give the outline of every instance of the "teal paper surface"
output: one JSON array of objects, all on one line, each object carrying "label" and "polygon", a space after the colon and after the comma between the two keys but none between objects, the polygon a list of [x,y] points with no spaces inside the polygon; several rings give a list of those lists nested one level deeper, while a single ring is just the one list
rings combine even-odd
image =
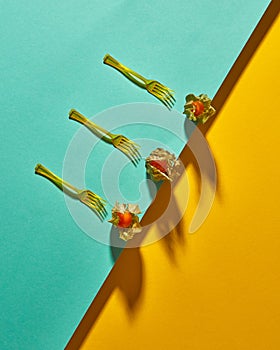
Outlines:
[{"label": "teal paper surface", "polygon": [[[133,85],[111,68],[103,65],[102,58],[108,52],[125,64],[145,76],[158,80],[176,91],[177,102],[175,107],[180,113],[183,108],[186,93],[205,93],[213,97],[269,3],[267,0],[201,1],[109,1],[103,2],[91,0],[1,1],[0,43],[1,53],[0,57],[1,79],[0,93],[1,111],[1,215],[0,256],[1,260],[0,277],[1,284],[0,295],[0,349],[63,349],[114,263],[109,247],[90,238],[74,222],[69,212],[62,194],[46,180],[34,175],[34,166],[39,162],[61,176],[65,155],[71,140],[79,126],[67,118],[69,108],[75,108],[90,117],[110,107],[133,102],[158,103],[151,95]],[[90,177],[90,170],[95,170],[91,157],[87,169],[86,181],[92,189],[94,182]]]}]

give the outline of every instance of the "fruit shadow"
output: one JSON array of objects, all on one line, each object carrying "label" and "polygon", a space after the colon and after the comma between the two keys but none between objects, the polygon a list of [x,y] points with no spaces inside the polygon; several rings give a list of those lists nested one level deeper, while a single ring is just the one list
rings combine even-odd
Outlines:
[{"label": "fruit shadow", "polygon": [[[176,252],[179,246],[182,250],[186,243],[185,226],[183,223],[184,212],[180,209],[175,196],[173,192],[179,180],[179,178],[171,183],[169,181],[153,182],[147,173],[147,182],[151,197],[155,197],[141,221],[141,224],[143,228],[141,234],[135,236],[133,240],[133,244],[139,246],[155,241],[158,241],[164,248],[172,263],[176,264]],[[151,239],[149,239],[150,230],[157,232],[158,236]],[[183,167],[179,171],[183,171]],[[155,187],[157,191],[155,192]]]},{"label": "fruit shadow", "polygon": [[111,257],[115,263],[113,275],[115,274],[118,276],[118,280],[116,280],[116,288],[118,288],[123,298],[129,317],[133,318],[133,315],[139,304],[143,282],[144,274],[143,261],[141,257],[140,251],[138,247],[128,249],[124,248],[127,246],[127,242],[119,238],[119,233],[117,228],[113,224],[110,233],[110,247]]},{"label": "fruit shadow", "polygon": [[[205,137],[206,131],[209,129],[205,127],[209,121],[203,125],[204,129],[203,129],[201,125],[198,126],[193,122],[186,118],[184,124],[184,128],[186,136],[188,140],[186,145],[181,153],[180,158],[184,165],[185,169],[191,165],[194,171],[196,179],[200,179],[200,183],[203,181],[205,187],[213,189],[216,195],[220,197],[220,187],[218,171],[219,167],[215,158],[215,156],[211,151],[210,146],[209,146]],[[200,187],[196,187],[200,195]],[[210,118],[214,118],[214,116]],[[204,132],[200,131],[204,130]]]}]

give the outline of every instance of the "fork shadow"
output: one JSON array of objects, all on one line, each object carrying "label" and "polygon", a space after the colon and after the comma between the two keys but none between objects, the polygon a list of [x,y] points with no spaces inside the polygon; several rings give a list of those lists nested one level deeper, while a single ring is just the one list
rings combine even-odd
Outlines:
[{"label": "fork shadow", "polygon": [[[143,264],[139,248],[131,248],[129,249],[124,249],[121,254],[118,250],[110,252],[117,259],[113,268],[72,336],[65,349],[79,349],[85,338],[94,325],[100,314],[114,290],[120,286],[129,313],[132,317],[141,304],[141,296],[145,279]],[[278,0],[272,0],[266,11],[226,77],[218,91],[213,99],[212,103],[217,112],[206,124],[199,126],[199,129],[205,137],[215,123],[224,104],[248,63],[279,13],[280,8],[280,4]],[[175,260],[175,245],[174,240],[185,239],[183,234],[184,226],[181,220],[178,225],[166,236],[162,240],[164,246],[173,261]],[[159,191],[155,200],[143,218],[143,225],[153,221],[159,216],[159,211],[162,210],[161,199],[167,195],[163,192],[168,192],[167,185],[163,184]],[[196,175],[199,176],[199,169],[191,150],[186,145],[179,158],[183,161],[185,167],[193,164],[196,171]],[[170,249],[169,245],[173,246]]]},{"label": "fork shadow", "polygon": [[[188,141],[186,146],[180,157],[186,169],[191,163],[195,172],[195,177],[199,178],[203,175],[203,180],[207,183],[209,188],[215,188],[215,193],[220,195],[219,176],[217,175],[218,171],[218,165],[213,154],[211,153],[210,146],[208,149],[208,144],[205,138],[205,133],[201,133],[200,127],[198,127],[191,121],[187,118],[185,118],[184,127],[185,131]],[[203,140],[200,138],[203,137]],[[210,160],[213,159],[213,162]]]},{"label": "fork shadow", "polygon": [[143,268],[143,262],[141,257],[140,252],[138,247],[130,249],[125,249],[126,254],[120,254],[123,252],[126,245],[126,242],[120,239],[119,236],[118,229],[113,225],[110,232],[110,239],[111,247],[110,245],[111,257],[115,263],[119,258],[122,261],[118,263],[116,274],[118,279],[117,287],[120,291],[124,298],[124,302],[129,315],[132,317],[139,302],[141,294],[141,290],[143,285],[143,279],[144,275]]}]

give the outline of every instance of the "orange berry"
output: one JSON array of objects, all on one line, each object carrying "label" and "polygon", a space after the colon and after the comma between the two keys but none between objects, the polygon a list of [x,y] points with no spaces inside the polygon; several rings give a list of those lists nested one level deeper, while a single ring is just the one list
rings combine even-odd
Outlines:
[{"label": "orange berry", "polygon": [[126,228],[130,226],[132,222],[132,214],[128,211],[123,212],[125,213],[117,213],[117,214],[119,218],[118,227]]},{"label": "orange berry", "polygon": [[197,116],[201,115],[204,111],[204,106],[202,102],[200,101],[195,101],[191,103],[193,104],[192,105],[195,107],[194,114],[196,116]]}]

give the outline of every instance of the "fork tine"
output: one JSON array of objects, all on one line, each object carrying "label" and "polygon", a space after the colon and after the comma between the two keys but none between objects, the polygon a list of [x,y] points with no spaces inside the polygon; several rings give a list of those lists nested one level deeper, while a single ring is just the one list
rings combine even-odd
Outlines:
[{"label": "fork tine", "polygon": [[172,93],[176,92],[172,89],[171,89],[168,87],[158,82],[154,85],[161,88],[162,88],[167,91],[170,91]]},{"label": "fork tine", "polygon": [[120,143],[120,145],[127,149],[127,151],[131,153],[136,159],[137,157],[137,160],[140,160],[141,158],[141,156],[138,150],[138,149],[135,148],[134,145],[132,145],[128,143],[124,140],[121,140]]},{"label": "fork tine", "polygon": [[82,202],[84,204],[92,210],[99,212],[98,208],[93,204],[95,203],[93,203],[87,199],[83,199]]},{"label": "fork tine", "polygon": [[139,158],[141,158],[141,155],[139,151],[140,147],[140,146],[135,143],[134,142],[129,140],[125,138],[122,138],[120,142],[120,144],[124,146],[129,150],[130,150]]},{"label": "fork tine", "polygon": [[132,159],[134,160],[135,164],[138,164],[140,161],[140,159],[137,154],[131,152],[133,151],[129,150],[126,150],[126,154]]},{"label": "fork tine", "polygon": [[162,101],[163,100],[168,104],[170,108],[172,108],[174,103],[171,99],[169,95],[168,96],[167,92],[159,90],[160,89],[155,88],[153,91],[154,96],[160,100]]},{"label": "fork tine", "polygon": [[129,151],[121,145],[120,144],[116,147],[129,158],[134,165],[134,166],[138,166],[136,165],[140,162],[139,161],[135,156],[131,155]]},{"label": "fork tine", "polygon": [[119,149],[121,150],[119,151],[121,151],[129,158],[135,167],[137,166],[139,162],[138,158],[137,158],[127,150],[124,147],[123,149],[121,145]]},{"label": "fork tine", "polygon": [[98,207],[96,202],[87,197],[88,198],[84,198],[82,201],[82,202],[91,208],[96,209],[94,210],[98,210],[100,208]]},{"label": "fork tine", "polygon": [[162,99],[162,93],[163,95],[162,91],[161,91],[155,87],[152,89],[152,94],[156,97],[160,99],[161,97]]},{"label": "fork tine", "polygon": [[141,155],[139,151],[140,145],[138,149],[133,142],[129,142],[125,139],[121,139],[120,144],[124,146],[130,150],[136,155],[140,158],[141,158]]},{"label": "fork tine", "polygon": [[122,136],[121,139],[121,140],[131,144],[135,145],[136,148],[141,148],[141,146],[132,140],[131,140],[125,136],[124,135],[120,135]]},{"label": "fork tine", "polygon": [[101,215],[103,215],[105,217],[107,215],[107,211],[105,207],[100,200],[95,200],[94,204],[96,205]]},{"label": "fork tine", "polygon": [[175,102],[176,102],[176,100],[173,95],[174,94],[174,90],[171,89],[161,84],[157,84],[155,85],[155,89],[156,89],[160,92],[166,95],[172,100]]},{"label": "fork tine", "polygon": [[129,139],[124,136],[123,139],[124,140],[128,143],[134,146],[135,148],[139,149],[142,147],[140,145]]},{"label": "fork tine", "polygon": [[168,110],[171,110],[171,107],[165,102],[166,101],[161,98],[156,96],[157,99],[163,103]]},{"label": "fork tine", "polygon": [[101,197],[88,190],[87,192],[87,196],[97,201],[103,202],[105,203],[106,201]]},{"label": "fork tine", "polygon": [[168,104],[169,108],[172,108],[174,104],[174,100],[172,100],[170,95],[169,95],[164,92],[165,93],[162,93],[159,99],[163,101],[167,104]]},{"label": "fork tine", "polygon": [[172,94],[169,90],[164,88],[163,86],[158,86],[158,85],[154,87],[155,91],[157,91],[159,94],[167,96],[169,98],[173,98],[175,100]]},{"label": "fork tine", "polygon": [[173,103],[172,100],[165,98],[162,99],[170,106],[168,107],[172,108],[173,107]]},{"label": "fork tine", "polygon": [[96,213],[101,220],[103,221],[107,214],[107,212],[104,206],[99,199],[94,196],[94,194],[87,192],[87,197],[84,198],[80,201],[83,203]]},{"label": "fork tine", "polygon": [[164,92],[168,90],[169,89],[165,86],[161,84],[158,84],[158,83],[154,85],[154,88],[160,90],[162,92]]},{"label": "fork tine", "polygon": [[108,213],[103,211],[105,210],[101,210],[99,207],[95,206],[95,204],[90,201],[84,201],[84,204],[88,206],[91,210],[93,210],[98,217],[103,221],[107,214]]},{"label": "fork tine", "polygon": [[94,203],[101,211],[103,211],[107,212],[105,206],[106,201],[103,198],[99,197],[98,197],[91,192],[88,192],[88,199]]},{"label": "fork tine", "polygon": [[104,221],[105,217],[106,217],[107,213],[102,212],[99,210],[89,205],[88,206],[98,217],[101,221]]},{"label": "fork tine", "polygon": [[173,106],[173,103],[171,99],[170,101],[170,97],[169,99],[165,94],[163,97],[162,95],[162,100],[163,100],[167,103],[170,108],[174,107]]},{"label": "fork tine", "polygon": [[174,104],[176,101],[176,100],[174,96],[171,92],[168,92],[169,95],[173,102]]},{"label": "fork tine", "polygon": [[129,140],[125,137],[121,137],[120,141],[119,142],[120,144],[125,146],[129,149],[132,149],[138,152],[139,152],[137,147],[135,146],[136,144],[134,142]]},{"label": "fork tine", "polygon": [[165,91],[166,95],[170,98],[170,101],[171,99],[173,104],[174,102],[175,104],[176,100],[173,93],[172,94],[173,90],[167,90]]},{"label": "fork tine", "polygon": [[137,160],[139,163],[142,158],[141,154],[140,153],[137,149],[133,148],[132,147],[132,151],[137,159]]},{"label": "fork tine", "polygon": [[139,151],[138,150],[138,149],[133,148],[133,150],[136,155],[138,160],[140,161],[142,158],[142,157]]},{"label": "fork tine", "polygon": [[[154,87],[155,88],[162,92],[166,93],[167,92],[170,90],[169,88],[161,84],[155,84]],[[172,92],[171,90],[170,93]]]},{"label": "fork tine", "polygon": [[98,213],[102,220],[104,220],[107,215],[107,211],[102,210],[98,210]]}]

